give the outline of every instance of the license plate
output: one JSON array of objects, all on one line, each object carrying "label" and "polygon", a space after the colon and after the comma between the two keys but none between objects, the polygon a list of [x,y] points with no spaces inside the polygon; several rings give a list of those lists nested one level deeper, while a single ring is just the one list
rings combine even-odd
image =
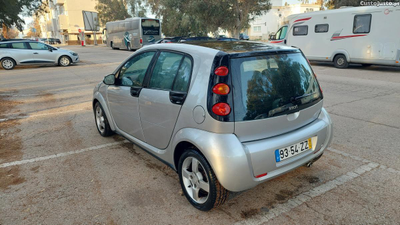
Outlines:
[{"label": "license plate", "polygon": [[312,142],[310,137],[309,139],[305,140],[287,147],[275,150],[276,163],[277,162],[281,162],[279,161],[285,160],[296,155],[306,151],[312,148]]}]

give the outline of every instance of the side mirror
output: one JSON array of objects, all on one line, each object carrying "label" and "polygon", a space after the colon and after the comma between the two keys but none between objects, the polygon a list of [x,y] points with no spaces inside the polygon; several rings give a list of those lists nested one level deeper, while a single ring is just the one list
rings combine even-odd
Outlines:
[{"label": "side mirror", "polygon": [[53,52],[53,49],[52,48],[48,48],[49,51],[52,52]]},{"label": "side mirror", "polygon": [[111,85],[115,84],[115,76],[114,74],[110,74],[106,76],[105,76],[103,80],[103,83],[107,85]]}]

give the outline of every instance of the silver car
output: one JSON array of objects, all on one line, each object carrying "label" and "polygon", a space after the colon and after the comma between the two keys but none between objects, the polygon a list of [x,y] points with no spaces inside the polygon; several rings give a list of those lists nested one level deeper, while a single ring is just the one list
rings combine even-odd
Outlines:
[{"label": "silver car", "polygon": [[77,53],[69,50],[57,48],[40,42],[26,40],[28,41],[10,41],[0,42],[0,59],[1,65],[4,69],[9,70],[13,69],[16,65],[33,64],[57,64],[61,66],[68,66],[79,61],[79,57]]},{"label": "silver car", "polygon": [[198,209],[207,211],[224,203],[230,192],[237,192],[249,189],[303,165],[309,166],[321,156],[332,140],[332,121],[323,106],[323,94],[315,75],[307,60],[299,49],[251,42],[214,42],[183,44],[159,44],[142,48],[121,64],[112,74],[105,76],[104,80],[95,87],[93,95],[93,106],[96,125],[99,132],[103,137],[117,133],[139,146],[178,172],[182,189],[189,202]]}]

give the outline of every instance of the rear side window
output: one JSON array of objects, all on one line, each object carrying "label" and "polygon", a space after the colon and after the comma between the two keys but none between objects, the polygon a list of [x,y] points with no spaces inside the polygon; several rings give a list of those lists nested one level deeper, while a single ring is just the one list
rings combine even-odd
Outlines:
[{"label": "rear side window", "polygon": [[179,69],[182,60],[184,56],[180,54],[168,52],[161,52],[157,60],[157,62],[154,68],[150,79],[149,88],[159,89],[166,90],[171,90],[174,81]]},{"label": "rear side window", "polygon": [[173,89],[171,90],[176,91],[183,92],[187,92],[188,90],[189,83],[192,69],[192,62],[189,57],[185,57],[179,69],[176,77],[174,82]]},{"label": "rear side window", "polygon": [[301,53],[286,53],[284,54],[275,54],[232,59],[231,65],[233,76],[235,107],[234,106],[235,121],[243,121],[263,119],[290,113],[306,108],[318,102],[322,97],[318,83],[307,61]]},{"label": "rear side window", "polygon": [[48,49],[47,45],[46,45],[42,43],[34,42],[33,42],[29,43],[29,44],[31,48],[31,49],[36,50],[48,50]]},{"label": "rear side window", "polygon": [[26,43],[11,43],[12,48],[15,49],[27,49],[26,45],[24,44]]},{"label": "rear side window", "polygon": [[325,33],[329,31],[329,25],[327,24],[318,24],[316,25],[315,26],[315,33]]},{"label": "rear side window", "polygon": [[293,29],[293,35],[296,36],[304,36],[308,34],[308,26],[306,25],[302,25],[304,26],[295,26]]},{"label": "rear side window", "polygon": [[359,33],[369,33],[370,31],[372,15],[370,14],[367,14],[363,15],[355,15],[354,17],[353,32],[354,34]]}]

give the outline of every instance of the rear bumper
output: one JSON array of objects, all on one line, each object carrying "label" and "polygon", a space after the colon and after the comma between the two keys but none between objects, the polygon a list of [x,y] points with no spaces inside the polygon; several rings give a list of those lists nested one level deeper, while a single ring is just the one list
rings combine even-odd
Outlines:
[{"label": "rear bumper", "polygon": [[[243,143],[241,143],[237,140],[231,140],[229,144],[219,145],[214,138],[214,149],[212,154],[205,154],[221,184],[227,189],[231,191],[242,191],[253,187],[261,183],[274,178],[306,164],[323,154],[324,150],[328,147],[331,142],[333,133],[332,130],[333,129],[331,120],[325,109],[322,109],[318,118],[311,123],[301,128],[291,132],[271,138]],[[277,163],[275,160],[275,150],[281,148],[303,141],[313,136],[313,149]],[[220,146],[228,147],[234,144],[231,149],[219,150],[219,154],[215,154],[216,149]],[[267,175],[259,178],[255,176],[267,173]],[[224,141],[221,137],[220,141]],[[222,154],[224,152],[227,154]]]}]

